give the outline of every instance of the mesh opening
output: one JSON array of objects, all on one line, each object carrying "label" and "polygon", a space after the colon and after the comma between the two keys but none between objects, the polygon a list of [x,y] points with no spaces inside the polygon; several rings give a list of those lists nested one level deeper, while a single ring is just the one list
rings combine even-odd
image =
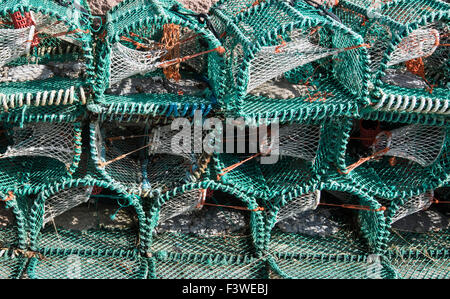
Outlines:
[{"label": "mesh opening", "polygon": [[[144,125],[120,123],[114,122],[100,123],[95,124],[96,152],[100,161],[105,162],[112,161],[117,158],[121,158],[105,166],[100,166],[100,170],[102,170],[115,182],[120,184],[129,191],[136,192],[140,191],[142,180],[142,172],[140,163],[143,152],[137,150],[145,145],[145,129]],[[126,155],[121,159],[122,155]]]},{"label": "mesh opening", "polygon": [[[355,255],[364,254],[367,242],[363,240],[360,235],[361,229],[358,218],[360,213],[356,211],[335,207],[330,207],[320,204],[319,205],[317,192],[313,192],[294,199],[282,208],[275,217],[276,224],[272,231],[269,246],[269,250],[277,255],[322,255],[344,254]],[[298,209],[292,209],[300,199],[311,204],[307,211],[302,207]],[[327,199],[326,196],[322,203],[340,203],[335,199]]]},{"label": "mesh opening", "polygon": [[[431,21],[424,22],[418,21],[426,18],[430,19],[431,15],[448,10],[444,3],[423,0],[407,1],[365,1],[347,0],[334,7],[335,12],[345,24],[362,35],[366,42],[372,45],[369,49],[371,60],[371,67],[373,74],[380,70],[385,54],[389,56],[385,63],[387,67],[381,79],[384,84],[382,89],[398,94],[406,93],[410,89],[426,91],[421,95],[425,97],[430,93],[439,97],[443,95],[440,93],[448,87],[448,68],[447,63],[449,52],[448,44],[449,30],[445,17],[433,17]],[[394,39],[405,28],[410,29],[408,34],[399,42]],[[408,27],[415,22],[420,23],[418,28]],[[359,11],[366,11],[362,15]]]}]

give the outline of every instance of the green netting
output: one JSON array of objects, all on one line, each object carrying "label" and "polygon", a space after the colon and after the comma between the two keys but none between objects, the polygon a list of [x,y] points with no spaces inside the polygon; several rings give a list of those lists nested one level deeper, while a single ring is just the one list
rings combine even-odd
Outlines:
[{"label": "green netting", "polygon": [[281,257],[274,257],[271,262],[273,268],[271,278],[315,279],[387,279],[396,278],[394,273],[388,263],[382,262],[375,257],[363,255],[346,255],[324,256],[319,255],[315,256],[310,256],[306,255],[299,257],[289,257],[285,258]]},{"label": "green netting", "polygon": [[154,271],[151,278],[164,279],[262,279],[267,278],[266,265],[261,259],[251,258],[243,258],[239,257],[233,258],[204,256],[195,258],[181,257],[177,254],[172,254],[162,255],[155,255],[153,264]]},{"label": "green netting", "polygon": [[387,255],[392,265],[396,270],[401,278],[412,279],[421,279],[448,278],[450,273],[449,244],[449,231],[443,231],[424,233],[412,233],[397,231],[393,231],[388,244]]},{"label": "green netting", "polygon": [[0,279],[16,279],[21,278],[28,260],[25,258],[21,257],[13,256],[12,257],[10,253],[4,253],[0,259]]},{"label": "green netting", "polygon": [[46,256],[45,259],[31,258],[27,271],[29,278],[34,279],[144,279],[147,275],[147,264],[146,260],[138,257],[108,256],[100,256],[96,255],[92,256],[68,255],[58,256]]}]

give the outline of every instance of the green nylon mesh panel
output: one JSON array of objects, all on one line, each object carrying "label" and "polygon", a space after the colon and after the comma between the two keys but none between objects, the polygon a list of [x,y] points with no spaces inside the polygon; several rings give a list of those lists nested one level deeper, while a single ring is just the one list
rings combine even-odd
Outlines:
[{"label": "green nylon mesh panel", "polygon": [[25,268],[25,267],[27,260],[26,258],[18,257],[10,257],[9,254],[2,254],[2,257],[0,257],[0,278],[3,279],[11,279],[20,278]]},{"label": "green nylon mesh panel", "polygon": [[28,276],[32,279],[142,279],[147,277],[147,262],[143,259],[137,257],[107,256],[60,255],[62,256],[47,256],[43,259],[32,258],[27,271]]}]

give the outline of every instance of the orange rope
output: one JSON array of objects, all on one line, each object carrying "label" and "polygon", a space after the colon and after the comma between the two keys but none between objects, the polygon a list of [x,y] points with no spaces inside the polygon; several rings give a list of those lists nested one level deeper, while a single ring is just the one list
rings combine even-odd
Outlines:
[{"label": "orange rope", "polygon": [[103,162],[99,161],[99,163],[100,167],[104,167],[112,163],[120,160],[134,153],[151,146],[154,143],[150,143],[137,149],[127,153],[119,156],[109,161]]},{"label": "orange rope", "polygon": [[202,55],[217,51],[219,54],[223,54],[225,51],[225,49],[221,46],[218,47],[210,50],[209,50],[190,55],[180,58],[173,59],[165,62],[158,65],[159,68],[167,68],[173,65],[179,64],[190,59],[192,59]]},{"label": "orange rope", "polygon": [[282,51],[280,49],[287,46],[287,44],[279,34],[278,37],[279,38],[281,39],[281,44],[276,47],[275,49],[275,53],[281,53]]},{"label": "orange rope", "polygon": [[363,47],[370,48],[371,46],[370,44],[364,43],[359,45],[349,47],[342,49],[345,51],[351,50]]},{"label": "orange rope", "polygon": [[368,157],[362,158],[358,161],[355,163],[351,165],[346,168],[347,170],[346,172],[342,172],[342,171],[338,169],[338,172],[341,174],[347,174],[349,173],[361,165],[377,157],[386,153],[390,150],[390,148],[386,148],[384,149],[379,151]]},{"label": "orange rope", "polygon": [[239,210],[248,211],[256,212],[257,211],[262,211],[265,209],[262,207],[258,207],[254,209],[249,209],[244,207],[236,206],[230,206],[217,204],[207,203],[203,203],[203,205],[210,206],[219,207],[230,208]]},{"label": "orange rope", "polygon": [[339,204],[323,203],[319,203],[319,205],[329,206],[340,207],[350,209],[362,210],[375,212],[384,211],[386,210],[386,207],[382,206],[378,209],[372,209],[366,206],[362,206],[349,204]]},{"label": "orange rope", "polygon": [[435,198],[433,198],[432,201],[433,204],[450,204],[450,201],[441,201]]},{"label": "orange rope", "polygon": [[228,167],[224,168],[220,174],[218,174],[217,179],[219,182],[221,178],[221,177],[227,173],[233,170],[243,164],[261,155],[261,153],[258,153],[244,160],[234,164]]},{"label": "orange rope", "polygon": [[119,136],[106,138],[106,140],[111,141],[121,140],[137,138],[144,137],[148,137],[152,135],[150,134],[146,134],[144,135],[137,135],[123,136]]},{"label": "orange rope", "polygon": [[[180,56],[180,47],[176,45],[179,43],[180,35],[181,34],[180,25],[172,24],[163,24],[163,36],[161,40],[161,43],[168,52],[165,56],[161,58],[161,61],[173,61],[173,59]],[[178,82],[181,78],[179,71],[180,66],[178,61],[176,59],[175,62],[167,65],[163,70],[164,75],[168,79],[173,79]]]},{"label": "orange rope", "polygon": [[4,199],[0,199],[1,201],[6,202],[14,199],[14,193],[12,191],[8,191],[8,196]]}]

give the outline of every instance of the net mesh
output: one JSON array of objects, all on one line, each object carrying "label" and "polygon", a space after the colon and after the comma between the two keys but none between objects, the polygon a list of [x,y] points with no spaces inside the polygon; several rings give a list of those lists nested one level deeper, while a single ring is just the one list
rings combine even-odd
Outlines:
[{"label": "net mesh", "polygon": [[55,159],[62,162],[68,169],[73,162],[75,154],[75,150],[80,145],[76,143],[81,139],[78,128],[74,123],[51,123],[42,122],[38,123],[28,123],[23,127],[12,127],[12,145],[8,146],[7,150],[0,157],[3,158],[8,158],[22,156],[43,156]]},{"label": "net mesh", "polygon": [[445,144],[446,136],[446,132],[444,128],[431,126],[417,125],[410,125],[388,132],[383,132],[377,135],[373,151],[378,152],[384,149],[388,149],[386,155],[404,158],[415,162],[424,167],[433,164],[441,153]]},{"label": "net mesh", "polygon": [[28,27],[30,28],[10,29],[0,29],[0,33],[2,37],[0,44],[0,67],[30,52],[30,43],[32,42],[27,42],[34,33],[34,27]]},{"label": "net mesh", "polygon": [[43,226],[50,221],[54,220],[54,218],[75,207],[83,203],[86,203],[89,199],[92,191],[92,187],[78,187],[64,190],[50,197],[45,201],[45,205],[43,219]]},{"label": "net mesh", "polygon": [[146,278],[147,272],[146,261],[139,258],[100,256],[90,256],[69,255],[65,256],[48,256],[44,259],[31,259],[28,274],[31,279],[142,279]]},{"label": "net mesh", "polygon": [[391,218],[391,222],[394,223],[398,220],[422,210],[428,209],[431,205],[434,199],[434,191],[429,191],[429,192],[412,197],[408,199],[401,205],[397,209],[395,213]]},{"label": "net mesh", "polygon": [[286,205],[281,208],[278,212],[276,218],[276,223],[280,222],[302,212],[316,209],[320,202],[320,191],[316,191],[293,199]]},{"label": "net mesh", "polygon": [[128,190],[136,192],[141,188],[142,178],[142,173],[139,160],[139,153],[130,153],[140,148],[143,143],[143,137],[137,138],[128,138],[129,136],[142,135],[143,131],[142,126],[124,125],[122,127],[116,123],[107,123],[101,124],[97,123],[94,128],[94,133],[95,139],[96,153],[101,162],[105,162],[114,161],[106,165],[99,164],[100,168],[104,170],[111,179],[119,183]]},{"label": "net mesh", "polygon": [[192,190],[187,192],[186,192],[176,196],[169,201],[168,201],[160,208],[159,215],[159,223],[163,223],[170,219],[183,214],[187,214],[192,211],[199,208],[199,205],[204,195],[202,190]]},{"label": "net mesh", "polygon": [[[315,160],[319,144],[320,136],[320,126],[315,125],[291,124],[280,128],[278,132],[278,142],[269,146],[269,142],[266,137],[262,142],[263,144],[261,151],[266,153],[271,152],[275,152],[282,156],[287,156],[300,158],[310,162]],[[268,149],[264,148],[268,146]]]}]

